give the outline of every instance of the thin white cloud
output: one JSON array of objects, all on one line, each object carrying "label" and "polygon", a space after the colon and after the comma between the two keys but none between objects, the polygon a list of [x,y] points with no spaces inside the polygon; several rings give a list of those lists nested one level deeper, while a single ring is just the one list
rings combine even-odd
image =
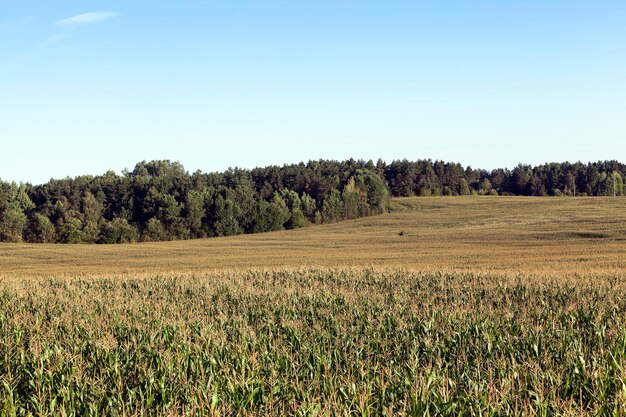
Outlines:
[{"label": "thin white cloud", "polygon": [[61,27],[70,27],[94,23],[113,18],[119,15],[118,13],[112,12],[92,12],[80,14],[70,17],[58,20],[55,22],[56,26]]}]

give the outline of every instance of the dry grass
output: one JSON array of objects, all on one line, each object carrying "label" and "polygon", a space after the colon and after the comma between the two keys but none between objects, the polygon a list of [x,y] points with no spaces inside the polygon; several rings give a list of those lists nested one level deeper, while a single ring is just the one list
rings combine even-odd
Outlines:
[{"label": "dry grass", "polygon": [[93,245],[46,245],[0,244],[0,276],[41,276],[195,272],[230,269],[310,267],[372,267],[376,269],[397,268],[427,271],[465,271],[497,273],[555,275],[620,273],[626,270],[626,200],[619,198],[587,198],[460,197],[456,198],[416,198],[394,199],[392,213],[380,216],[298,230],[202,240],[105,246]]}]

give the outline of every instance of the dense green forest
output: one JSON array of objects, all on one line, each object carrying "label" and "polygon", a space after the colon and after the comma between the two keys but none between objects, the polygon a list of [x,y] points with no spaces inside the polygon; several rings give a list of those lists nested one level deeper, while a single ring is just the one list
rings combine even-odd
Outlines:
[{"label": "dense green forest", "polygon": [[303,227],[311,223],[325,223],[382,213],[387,207],[388,191],[382,178],[377,175],[372,164],[359,161],[313,161],[306,164],[275,166],[250,170],[232,169],[222,173],[189,173],[176,161],[139,162],[132,171],[118,175],[110,171],[101,176],[84,176],[50,181],[42,185],[0,183],[0,240],[12,242],[113,243],[140,241],[156,241],[233,235]]},{"label": "dense green forest", "polygon": [[623,179],[626,174],[626,166],[616,161],[589,163],[552,163],[533,167],[521,164],[513,169],[480,170],[458,164],[432,160],[379,162],[347,160],[343,162],[320,160],[306,163],[251,169],[230,169],[221,173],[187,172],[180,163],[167,161],[140,162],[131,170],[118,175],[111,171],[101,176],[85,176],[55,180],[39,185],[9,183],[0,181],[0,241],[10,242],[113,243],[183,239],[231,235],[298,228],[314,223],[328,223],[386,212],[389,196],[487,195],[584,196],[624,195]]},{"label": "dense green forest", "polygon": [[502,169],[487,170],[466,168],[457,163],[446,163],[442,161],[421,160],[416,162],[401,160],[387,165],[379,161],[376,172],[383,176],[393,196],[410,196],[469,195],[473,194],[486,195],[555,196],[601,196],[624,195],[624,186],[623,179],[626,174],[626,166],[616,161],[605,161],[584,164],[580,162],[572,163],[550,163],[533,167],[529,165],[520,164],[512,170]]}]

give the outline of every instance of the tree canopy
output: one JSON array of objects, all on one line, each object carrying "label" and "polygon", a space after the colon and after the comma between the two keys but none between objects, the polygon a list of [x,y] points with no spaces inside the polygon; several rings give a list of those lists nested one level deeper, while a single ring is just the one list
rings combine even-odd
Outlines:
[{"label": "tree canopy", "polygon": [[[235,168],[219,173],[187,172],[180,163],[166,160],[137,163],[133,170],[118,175],[111,171],[99,176],[83,176],[50,181],[41,185],[21,184],[0,182],[0,240],[9,242],[108,243],[121,243],[139,241],[155,241],[225,236],[303,227],[316,222],[331,222],[385,212],[388,200],[388,192],[383,179],[374,172],[371,163],[351,160],[342,162],[321,160],[293,165],[275,166],[246,170]],[[332,212],[323,212],[330,201],[336,206]]]}]

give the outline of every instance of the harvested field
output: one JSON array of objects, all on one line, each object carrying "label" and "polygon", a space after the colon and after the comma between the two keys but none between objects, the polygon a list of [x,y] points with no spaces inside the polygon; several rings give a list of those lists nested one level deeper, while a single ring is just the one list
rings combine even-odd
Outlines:
[{"label": "harvested field", "polygon": [[539,274],[544,275],[617,273],[626,270],[626,198],[455,197],[451,198],[413,198],[393,199],[393,213],[355,220],[288,231],[198,240],[120,245],[50,245],[0,244],[0,276],[38,276],[197,272],[228,269],[314,267],[345,267],[400,268],[423,271],[485,272],[513,274]]}]

